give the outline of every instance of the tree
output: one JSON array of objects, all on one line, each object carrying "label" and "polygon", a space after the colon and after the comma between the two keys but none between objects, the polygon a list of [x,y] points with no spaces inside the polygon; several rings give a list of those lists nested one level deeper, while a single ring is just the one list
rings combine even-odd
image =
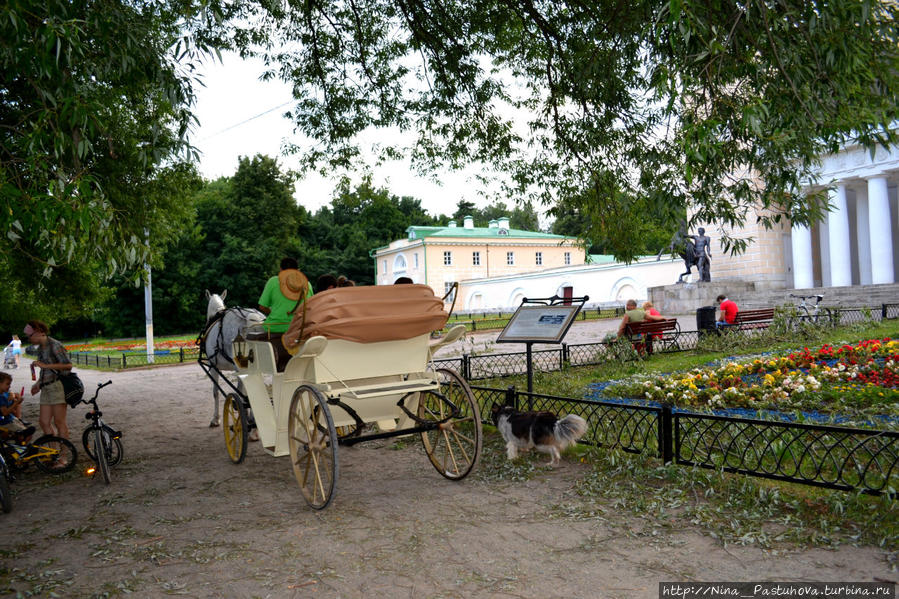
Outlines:
[{"label": "tree", "polygon": [[183,217],[184,194],[174,188],[160,194],[175,171],[184,171],[191,155],[186,135],[193,118],[189,110],[192,99],[191,61],[200,50],[183,31],[183,18],[194,14],[188,3],[136,3],[117,0],[11,0],[0,9],[0,179],[0,224],[7,233],[0,244],[0,261],[17,266],[11,275],[30,285],[41,284],[53,290],[51,277],[56,269],[88,269],[101,278],[133,269],[152,259],[154,246],[145,245],[145,234],[163,242],[176,236]]},{"label": "tree", "polygon": [[[899,115],[899,5],[888,0],[721,3],[698,0],[495,2],[400,0],[358,0],[332,3],[229,3],[229,44],[267,59],[270,77],[280,77],[294,85],[296,103],[291,114],[302,131],[321,143],[301,149],[309,165],[347,165],[358,159],[357,135],[367,128],[392,126],[415,136],[409,152],[417,165],[456,167],[479,162],[509,175],[511,197],[529,197],[553,206],[564,200],[585,208],[620,258],[633,257],[632,244],[616,241],[636,237],[638,221],[616,219],[638,201],[661,217],[691,210],[693,220],[734,226],[754,216],[754,207],[770,208],[762,225],[788,217],[799,223],[810,223],[822,215],[821,195],[801,195],[818,157],[854,139],[868,147],[898,141],[892,126]],[[521,114],[530,115],[526,128],[515,125]],[[395,157],[398,148],[385,147],[385,157]],[[597,211],[582,202],[600,202]]]},{"label": "tree", "polygon": [[373,188],[370,178],[366,178],[353,188],[347,178],[339,183],[330,207],[321,208],[302,230],[301,235],[306,241],[300,263],[303,270],[314,281],[319,275],[327,273],[345,276],[362,285],[374,284],[373,262],[369,252],[374,248],[386,245],[395,240],[406,236],[408,226],[424,226],[436,224],[436,220],[421,208],[420,201],[409,197],[396,197],[384,188]]}]

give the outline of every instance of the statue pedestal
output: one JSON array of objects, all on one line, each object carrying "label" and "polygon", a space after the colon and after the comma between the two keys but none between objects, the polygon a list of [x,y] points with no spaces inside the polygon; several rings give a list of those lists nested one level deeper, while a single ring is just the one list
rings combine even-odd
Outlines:
[{"label": "statue pedestal", "polygon": [[[711,282],[702,282],[694,275],[694,282],[682,283],[649,288],[647,293],[654,306],[663,314],[692,314],[700,307],[714,306],[717,296],[722,294],[737,302],[740,307],[746,309],[753,307],[754,299],[760,295],[767,296],[767,292],[776,288],[781,296],[784,286],[767,281],[748,281],[736,278],[715,280]],[[770,307],[767,303],[769,299],[757,308]]]}]

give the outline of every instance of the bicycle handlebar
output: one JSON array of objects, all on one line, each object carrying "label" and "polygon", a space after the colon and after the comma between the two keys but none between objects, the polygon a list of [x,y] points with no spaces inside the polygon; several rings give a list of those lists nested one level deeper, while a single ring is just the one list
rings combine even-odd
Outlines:
[{"label": "bicycle handlebar", "polygon": [[822,294],[818,294],[806,296],[793,294],[792,293],[788,295],[791,297],[801,299],[803,300],[816,298],[818,303],[822,300],[824,296]]},{"label": "bicycle handlebar", "polygon": [[89,400],[82,399],[83,402],[89,404],[94,403],[96,406],[96,400],[99,394],[99,390],[108,385],[112,384],[111,380],[106,381],[108,382],[103,383],[99,383],[93,397]]}]

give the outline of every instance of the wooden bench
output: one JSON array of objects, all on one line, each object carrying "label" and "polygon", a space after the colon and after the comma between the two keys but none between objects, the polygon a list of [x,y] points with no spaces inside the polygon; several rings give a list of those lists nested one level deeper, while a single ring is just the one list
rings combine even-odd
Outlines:
[{"label": "wooden bench", "polygon": [[638,351],[644,349],[647,354],[653,354],[653,344],[660,344],[665,347],[675,347],[679,349],[678,338],[680,328],[676,318],[653,321],[645,321],[634,323],[628,323],[625,328],[625,333]]},{"label": "wooden bench", "polygon": [[740,310],[736,316],[732,327],[742,330],[760,329],[769,327],[774,317],[774,308],[765,308],[767,309],[744,310]]}]

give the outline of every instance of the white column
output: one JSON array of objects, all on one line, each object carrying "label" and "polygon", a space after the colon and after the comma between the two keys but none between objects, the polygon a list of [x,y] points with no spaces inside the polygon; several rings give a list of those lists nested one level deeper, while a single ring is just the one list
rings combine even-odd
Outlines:
[{"label": "white column", "polygon": [[814,279],[812,253],[812,244],[811,231],[807,226],[801,225],[793,225],[791,232],[794,288],[799,289],[805,289],[814,287]]},{"label": "white column", "polygon": [[894,283],[893,249],[892,238],[892,221],[889,202],[886,177],[876,177],[868,180],[867,184],[869,226],[870,234],[870,251],[872,284]]},{"label": "white column", "polygon": [[830,285],[835,287],[844,286],[851,286],[852,282],[849,223],[846,195],[846,189],[843,184],[839,184],[829,192],[829,199],[834,209],[828,214],[828,239],[830,262]]},{"label": "white column", "polygon": [[818,236],[819,248],[821,283],[822,288],[831,286],[830,256],[829,247],[828,220],[826,216],[823,220],[818,223]]},{"label": "white column", "polygon": [[868,285],[872,283],[871,249],[870,234],[869,207],[867,188],[865,185],[855,190],[856,204],[856,226],[858,253],[859,281],[861,285]]}]

